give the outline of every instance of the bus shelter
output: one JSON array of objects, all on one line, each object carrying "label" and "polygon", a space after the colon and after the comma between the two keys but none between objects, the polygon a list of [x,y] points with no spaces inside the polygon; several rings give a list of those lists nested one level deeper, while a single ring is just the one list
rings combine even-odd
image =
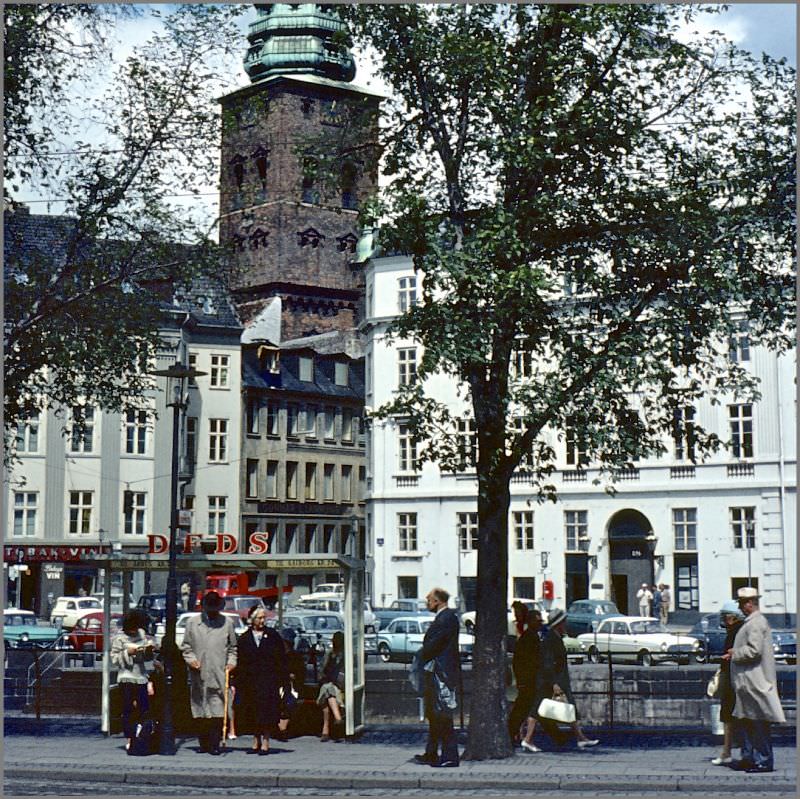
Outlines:
[{"label": "bus shelter", "polygon": [[[199,573],[218,572],[267,571],[275,575],[278,589],[277,614],[277,628],[281,630],[283,623],[283,587],[289,584],[291,574],[307,572],[311,570],[339,570],[344,576],[345,734],[351,737],[364,729],[365,678],[364,659],[364,561],[342,554],[321,555],[315,554],[176,554],[177,572],[195,571]],[[129,554],[113,552],[93,557],[90,564],[104,571],[104,595],[101,725],[102,731],[108,734],[111,729],[110,709],[111,665],[110,659],[111,581],[112,574],[139,571],[166,571],[169,567],[169,554]]]}]

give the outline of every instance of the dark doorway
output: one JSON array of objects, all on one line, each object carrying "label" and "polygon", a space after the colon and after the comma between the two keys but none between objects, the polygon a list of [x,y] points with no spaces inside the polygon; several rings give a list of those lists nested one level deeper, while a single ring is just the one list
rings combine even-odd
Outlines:
[{"label": "dark doorway", "polygon": [[738,591],[741,587],[752,586],[758,590],[759,582],[757,577],[731,577],[731,597],[736,599]]},{"label": "dark doorway", "polygon": [[584,553],[565,554],[565,606],[568,608],[570,604],[574,601],[588,598],[589,577],[588,572],[588,556]]},{"label": "dark doorway", "polygon": [[515,577],[513,580],[514,591],[513,589],[513,597],[522,599],[525,598],[532,599],[536,599],[535,588],[535,577]]},{"label": "dark doorway", "polygon": [[698,562],[697,553],[690,554],[675,554],[675,611],[691,610],[689,611],[699,611],[699,585]]},{"label": "dark doorway", "polygon": [[406,598],[418,598],[418,578],[415,576],[400,576],[397,578],[398,582],[398,592],[397,596],[401,599]]},{"label": "dark doorway", "polygon": [[621,614],[628,615],[628,580],[627,575],[623,574],[611,574],[612,600],[616,605]]}]

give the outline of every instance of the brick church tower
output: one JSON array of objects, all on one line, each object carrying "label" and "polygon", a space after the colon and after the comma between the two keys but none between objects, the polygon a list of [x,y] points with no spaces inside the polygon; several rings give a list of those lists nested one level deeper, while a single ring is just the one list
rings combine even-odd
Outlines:
[{"label": "brick church tower", "polygon": [[257,18],[250,26],[245,68],[253,84],[222,98],[223,128],[221,153],[220,242],[229,248],[234,273],[231,282],[235,302],[244,323],[256,316],[275,296],[281,299],[282,339],[287,339],[355,327],[363,289],[363,275],[352,264],[358,235],[358,206],[376,189],[377,167],[370,144],[376,140],[379,95],[351,84],[356,71],[353,57],[341,42],[346,31],[333,6],[315,4],[257,4]]}]

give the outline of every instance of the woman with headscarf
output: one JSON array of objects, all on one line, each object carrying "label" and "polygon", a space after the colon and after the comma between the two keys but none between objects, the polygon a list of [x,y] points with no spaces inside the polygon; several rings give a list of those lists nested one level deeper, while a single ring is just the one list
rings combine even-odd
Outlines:
[{"label": "woman with headscarf", "polygon": [[289,676],[284,641],[275,629],[266,627],[266,610],[262,604],[251,607],[248,620],[251,627],[239,637],[237,648],[237,663],[234,675],[238,700],[237,723],[240,732],[253,732],[253,743],[249,753],[267,755],[270,747],[270,735],[278,728],[281,706],[281,690],[285,696],[289,689]]},{"label": "woman with headscarf", "polygon": [[[732,749],[734,745],[734,725],[733,712],[735,704],[735,694],[731,680],[730,671],[730,661],[723,659],[720,663],[720,673],[716,697],[720,699],[720,720],[724,726],[724,734],[721,754],[711,760],[713,765],[728,765],[732,763]],[[739,608],[738,603],[733,600],[727,600],[722,606],[720,613],[721,621],[727,631],[723,651],[727,652],[733,645],[734,639],[744,620],[744,615]]]}]

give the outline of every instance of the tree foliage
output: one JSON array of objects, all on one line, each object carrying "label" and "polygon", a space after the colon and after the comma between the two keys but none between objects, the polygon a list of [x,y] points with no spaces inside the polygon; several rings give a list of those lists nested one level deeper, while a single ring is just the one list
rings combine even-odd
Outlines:
[{"label": "tree foliage", "polygon": [[[361,5],[347,9],[354,35],[377,50],[379,72],[397,94],[387,122],[384,244],[410,252],[424,277],[423,301],[397,322],[394,333],[417,339],[425,348],[418,383],[379,413],[405,416],[419,440],[421,456],[458,469],[459,452],[451,410],[424,392],[424,379],[437,372],[451,375],[462,385],[476,423],[479,533],[473,703],[467,758],[502,757],[512,752],[505,728],[502,648],[505,626],[509,485],[514,470],[526,459],[540,499],[556,497],[549,480],[556,456],[544,433],[572,427],[607,484],[636,458],[661,454],[678,411],[701,398],[757,397],[757,386],[748,373],[727,358],[727,340],[746,319],[753,339],[780,352],[793,344],[795,145],[794,71],[784,62],[740,52],[720,34],[689,33],[703,8],[652,4],[488,5]],[[725,443],[695,423],[695,452],[700,457]],[[529,359],[524,375],[513,368],[517,358]]]},{"label": "tree foliage", "polygon": [[[207,219],[179,201],[216,182],[219,116],[215,101],[235,72],[219,65],[238,51],[239,36],[234,21],[243,8],[208,5],[183,5],[163,17],[157,9],[149,13],[162,24],[150,39],[113,68],[112,78],[101,92],[90,77],[113,64],[110,35],[116,13],[96,5],[6,5],[6,110],[5,365],[5,430],[36,409],[87,402],[114,411],[135,403],[150,380],[143,372],[158,347],[163,303],[171,301],[173,286],[190,283],[195,276],[221,270]],[[15,213],[20,190],[63,203],[63,216],[53,217]],[[85,80],[85,95],[77,93],[75,81]]]}]

